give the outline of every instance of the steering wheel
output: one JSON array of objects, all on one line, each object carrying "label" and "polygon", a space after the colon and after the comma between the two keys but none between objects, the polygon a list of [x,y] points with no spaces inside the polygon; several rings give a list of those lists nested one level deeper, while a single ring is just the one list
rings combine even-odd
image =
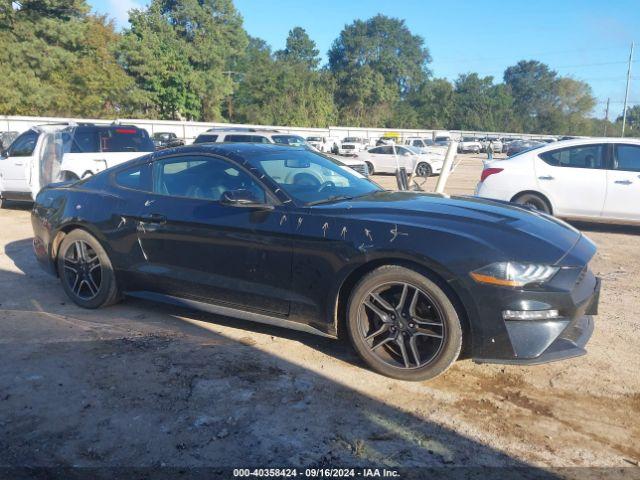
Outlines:
[{"label": "steering wheel", "polygon": [[320,185],[318,189],[318,193],[322,193],[325,189],[329,188],[333,188],[335,187],[335,183],[332,181],[325,181]]}]

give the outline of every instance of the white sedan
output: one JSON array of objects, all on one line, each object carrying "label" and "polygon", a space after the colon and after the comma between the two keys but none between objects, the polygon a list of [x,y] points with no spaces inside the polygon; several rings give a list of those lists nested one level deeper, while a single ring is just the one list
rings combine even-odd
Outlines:
[{"label": "white sedan", "polygon": [[565,218],[640,222],[640,140],[615,138],[594,138],[561,141],[536,147],[519,153],[504,160],[496,160],[486,163],[476,190],[477,196],[519,203],[541,211]]},{"label": "white sedan", "polygon": [[370,174],[377,173],[395,173],[399,168],[404,167],[409,174],[414,173],[420,176],[426,177],[435,174],[439,174],[442,169],[444,159],[444,155],[435,153],[423,153],[422,150],[416,147],[404,145],[381,145],[361,152],[357,155],[358,159],[364,160],[367,165]]}]

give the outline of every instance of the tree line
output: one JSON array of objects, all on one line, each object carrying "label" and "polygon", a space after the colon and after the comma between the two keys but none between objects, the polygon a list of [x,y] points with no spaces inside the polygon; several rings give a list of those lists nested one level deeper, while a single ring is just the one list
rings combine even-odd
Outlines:
[{"label": "tree line", "polygon": [[[303,28],[295,27],[288,34],[285,49],[274,51],[263,40],[248,35],[232,0],[151,0],[146,8],[130,11],[130,26],[119,33],[107,17],[93,14],[85,0],[0,0],[0,114],[17,115],[174,119],[318,127],[341,124],[360,127],[427,128],[585,135],[619,134],[620,118],[610,123],[591,117],[596,101],[588,84],[559,74],[537,60],[523,60],[505,70],[502,80],[469,72],[452,81],[434,76],[429,68],[432,58],[423,38],[411,32],[403,20],[380,15],[346,25],[329,49],[327,65],[322,65],[319,49]],[[640,135],[640,106],[628,109],[628,133]]]}]

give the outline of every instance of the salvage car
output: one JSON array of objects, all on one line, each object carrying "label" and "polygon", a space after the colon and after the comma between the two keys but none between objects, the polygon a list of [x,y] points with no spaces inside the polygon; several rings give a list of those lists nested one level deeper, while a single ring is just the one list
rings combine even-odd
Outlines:
[{"label": "salvage car", "polygon": [[595,138],[558,141],[524,151],[505,160],[487,161],[475,193],[482,197],[515,202],[543,212],[565,218],[630,222],[640,222],[640,139]]},{"label": "salvage car", "polygon": [[584,347],[591,334],[598,303],[599,282],[588,266],[596,250],[594,244],[574,228],[554,218],[513,205],[470,197],[453,197],[409,191],[392,192],[306,148],[264,144],[209,144],[155,152],[84,180],[48,186],[39,193],[32,214],[34,254],[45,269],[60,278],[62,287],[74,303],[85,308],[105,307],[131,296],[304,331],[329,337],[348,336],[359,355],[374,371],[403,380],[426,380],[441,374],[460,356],[480,362],[535,364],[585,354]]}]

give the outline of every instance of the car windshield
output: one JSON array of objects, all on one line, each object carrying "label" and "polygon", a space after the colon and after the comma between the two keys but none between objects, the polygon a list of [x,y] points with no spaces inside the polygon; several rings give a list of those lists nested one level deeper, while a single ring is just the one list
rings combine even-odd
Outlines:
[{"label": "car windshield", "polygon": [[281,151],[265,154],[261,154],[252,159],[255,166],[271,178],[284,191],[298,203],[306,205],[325,203],[342,199],[349,199],[369,194],[381,190],[379,186],[350,168],[339,164],[324,156],[309,150],[297,150]]},{"label": "car windshield", "polygon": [[321,142],[322,141],[321,137],[307,137],[307,141],[317,142]]},{"label": "car windshield", "polygon": [[295,135],[273,135],[272,138],[273,142],[277,144],[287,145],[294,146],[302,146],[306,145],[306,141],[303,137]]},{"label": "car windshield", "polygon": [[343,141],[347,143],[360,143],[361,141],[361,139],[354,137],[348,137],[343,140]]}]

